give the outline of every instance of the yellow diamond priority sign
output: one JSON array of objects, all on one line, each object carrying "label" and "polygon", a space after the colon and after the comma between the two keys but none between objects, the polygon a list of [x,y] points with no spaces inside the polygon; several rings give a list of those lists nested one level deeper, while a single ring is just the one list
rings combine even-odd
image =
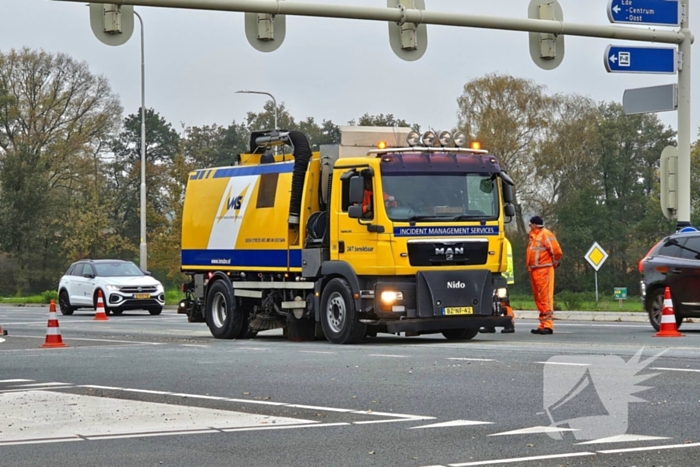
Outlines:
[{"label": "yellow diamond priority sign", "polygon": [[608,253],[596,242],[594,243],[586,254],[585,258],[592,267],[597,271],[599,270],[602,265],[608,257]]}]

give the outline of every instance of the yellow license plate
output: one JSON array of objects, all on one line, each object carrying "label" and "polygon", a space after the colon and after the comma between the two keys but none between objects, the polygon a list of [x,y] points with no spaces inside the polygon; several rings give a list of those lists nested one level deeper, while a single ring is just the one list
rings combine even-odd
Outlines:
[{"label": "yellow license plate", "polygon": [[444,310],[444,315],[462,315],[473,314],[473,308],[471,307],[445,307]]},{"label": "yellow license plate", "polygon": [[151,298],[150,294],[134,294],[134,298],[137,299],[147,299]]}]

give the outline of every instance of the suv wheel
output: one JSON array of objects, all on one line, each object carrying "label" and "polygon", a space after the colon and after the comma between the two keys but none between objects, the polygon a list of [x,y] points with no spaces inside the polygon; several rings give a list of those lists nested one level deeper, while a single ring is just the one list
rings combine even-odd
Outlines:
[{"label": "suv wheel", "polygon": [[[659,331],[660,327],[663,310],[665,288],[657,288],[652,292],[647,300],[647,311],[651,325],[657,331]],[[679,315],[674,306],[674,310],[676,323],[676,327],[679,329],[683,321],[683,317]]]},{"label": "suv wheel", "polygon": [[64,290],[62,290],[59,295],[59,307],[62,315],[72,315],[75,310],[70,304],[68,293]]}]

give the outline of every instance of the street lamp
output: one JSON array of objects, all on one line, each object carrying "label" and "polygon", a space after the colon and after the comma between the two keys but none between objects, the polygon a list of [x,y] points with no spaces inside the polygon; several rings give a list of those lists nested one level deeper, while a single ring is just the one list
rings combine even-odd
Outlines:
[{"label": "street lamp", "polygon": [[235,92],[237,93],[256,94],[260,94],[269,96],[273,101],[274,109],[274,129],[276,130],[278,126],[277,123],[278,123],[277,118],[277,106],[276,101],[273,95],[267,92],[254,91],[244,90],[240,90]]},{"label": "street lamp", "polygon": [[141,174],[140,197],[140,267],[143,271],[147,271],[147,253],[146,230],[146,156],[145,133],[145,65],[144,42],[144,30],[143,21],[140,15],[134,10],[134,15],[138,18],[141,28]]}]

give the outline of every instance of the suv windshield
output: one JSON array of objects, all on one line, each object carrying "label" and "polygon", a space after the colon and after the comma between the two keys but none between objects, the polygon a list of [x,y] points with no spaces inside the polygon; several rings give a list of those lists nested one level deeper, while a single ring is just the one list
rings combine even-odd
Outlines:
[{"label": "suv windshield", "polygon": [[134,263],[128,262],[105,262],[101,263],[93,263],[97,273],[97,276],[143,276],[144,274]]},{"label": "suv windshield", "polygon": [[464,174],[453,173],[449,174],[393,174],[381,174],[384,200],[393,197],[394,201],[390,203],[385,203],[388,216],[392,221],[410,221],[443,222],[447,220],[483,220],[498,219],[498,191],[491,174],[478,174],[474,173]]}]

